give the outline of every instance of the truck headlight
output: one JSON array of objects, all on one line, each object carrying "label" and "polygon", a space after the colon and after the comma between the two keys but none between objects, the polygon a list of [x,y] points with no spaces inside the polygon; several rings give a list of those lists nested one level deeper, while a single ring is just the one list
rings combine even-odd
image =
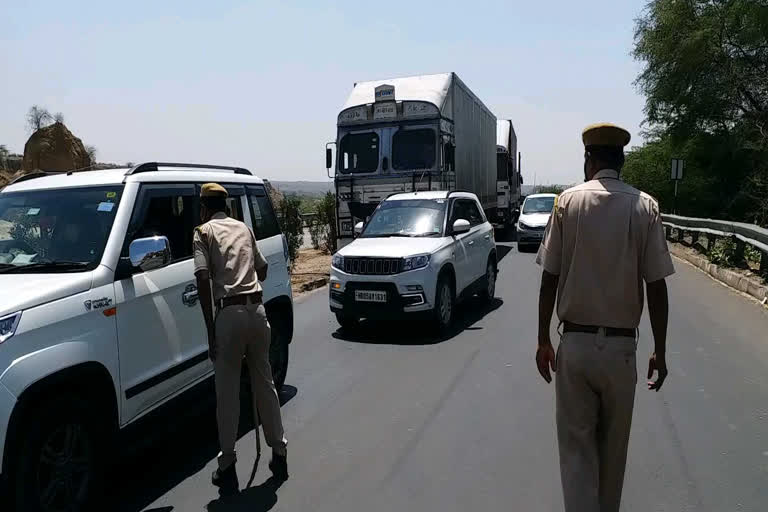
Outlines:
[{"label": "truck headlight", "polygon": [[331,260],[332,267],[337,268],[335,269],[343,270],[344,268],[344,257],[337,253],[332,258],[332,262]]},{"label": "truck headlight", "polygon": [[0,318],[0,343],[2,343],[9,339],[14,335],[19,322],[21,317],[21,311],[13,314]]},{"label": "truck headlight", "polygon": [[403,271],[407,271],[422,268],[427,266],[430,260],[430,255],[426,254],[427,255],[421,255],[405,258],[403,264]]}]

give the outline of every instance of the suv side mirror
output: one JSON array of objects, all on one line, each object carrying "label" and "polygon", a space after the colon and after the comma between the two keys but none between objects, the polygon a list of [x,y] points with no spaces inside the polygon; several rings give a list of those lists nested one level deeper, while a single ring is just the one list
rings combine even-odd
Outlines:
[{"label": "suv side mirror", "polygon": [[326,169],[330,170],[332,166],[333,162],[333,157],[331,148],[326,148]]},{"label": "suv side mirror", "polygon": [[363,230],[364,224],[361,220],[360,222],[356,223],[354,227],[354,232],[356,236],[361,234]]},{"label": "suv side mirror", "polygon": [[165,236],[154,236],[156,237],[142,238],[132,241],[129,247],[129,258],[132,266],[144,272],[164,267],[169,264],[171,260],[170,244],[168,240]]},{"label": "suv side mirror", "polygon": [[452,234],[457,235],[469,232],[471,228],[469,221],[464,219],[458,219],[453,223],[452,230]]}]

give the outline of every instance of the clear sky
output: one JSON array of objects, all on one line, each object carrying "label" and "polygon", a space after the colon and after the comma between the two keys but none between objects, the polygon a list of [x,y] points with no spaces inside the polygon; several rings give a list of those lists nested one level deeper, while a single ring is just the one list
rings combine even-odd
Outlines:
[{"label": "clear sky", "polygon": [[20,153],[26,140],[25,113],[33,103],[64,114],[68,127],[87,144],[97,146],[99,161],[119,163],[148,160],[198,161],[242,165],[271,180],[324,179],[324,144],[334,139],[336,117],[355,81],[451,71],[455,71],[499,118],[512,118],[518,135],[526,184],[539,183],[572,183],[582,180],[581,128],[593,122],[610,121],[627,127],[638,144],[643,102],[632,84],[641,67],[631,56],[634,21],[645,5],[645,0],[451,1],[365,1],[337,2],[133,1],[129,2],[79,1],[0,2],[0,70],[0,143]]}]

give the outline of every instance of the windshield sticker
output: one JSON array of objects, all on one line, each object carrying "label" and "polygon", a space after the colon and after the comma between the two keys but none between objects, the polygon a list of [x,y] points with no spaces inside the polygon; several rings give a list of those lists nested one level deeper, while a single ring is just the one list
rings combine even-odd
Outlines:
[{"label": "windshield sticker", "polygon": [[116,192],[112,191],[108,192],[106,192],[106,197],[109,199],[115,198],[116,196]]},{"label": "windshield sticker", "polygon": [[27,212],[27,216],[35,216],[39,214],[41,209],[39,208],[29,208]]},{"label": "windshield sticker", "polygon": [[115,206],[114,203],[108,202],[101,202],[98,206],[97,211],[102,212],[111,212]]},{"label": "windshield sticker", "polygon": [[443,204],[445,203],[445,199],[436,199],[436,202],[439,204]]}]

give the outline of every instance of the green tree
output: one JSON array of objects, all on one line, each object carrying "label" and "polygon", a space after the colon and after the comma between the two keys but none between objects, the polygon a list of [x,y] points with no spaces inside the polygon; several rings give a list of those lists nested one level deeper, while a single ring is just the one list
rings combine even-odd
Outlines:
[{"label": "green tree", "polygon": [[295,264],[296,258],[298,251],[301,246],[303,237],[303,223],[300,209],[301,201],[299,197],[294,195],[287,195],[282,197],[277,207],[278,218],[281,229],[286,238],[292,265]]},{"label": "green tree", "polygon": [[686,175],[679,185],[678,211],[685,215],[722,217],[737,220],[762,223],[768,222],[768,68],[768,4],[763,0],[654,0],[649,3],[636,25],[634,56],[645,63],[636,83],[646,98],[647,145],[629,152],[623,175],[626,180],[657,197],[666,211],[671,211],[674,185],[669,178],[671,158],[684,158]]}]

